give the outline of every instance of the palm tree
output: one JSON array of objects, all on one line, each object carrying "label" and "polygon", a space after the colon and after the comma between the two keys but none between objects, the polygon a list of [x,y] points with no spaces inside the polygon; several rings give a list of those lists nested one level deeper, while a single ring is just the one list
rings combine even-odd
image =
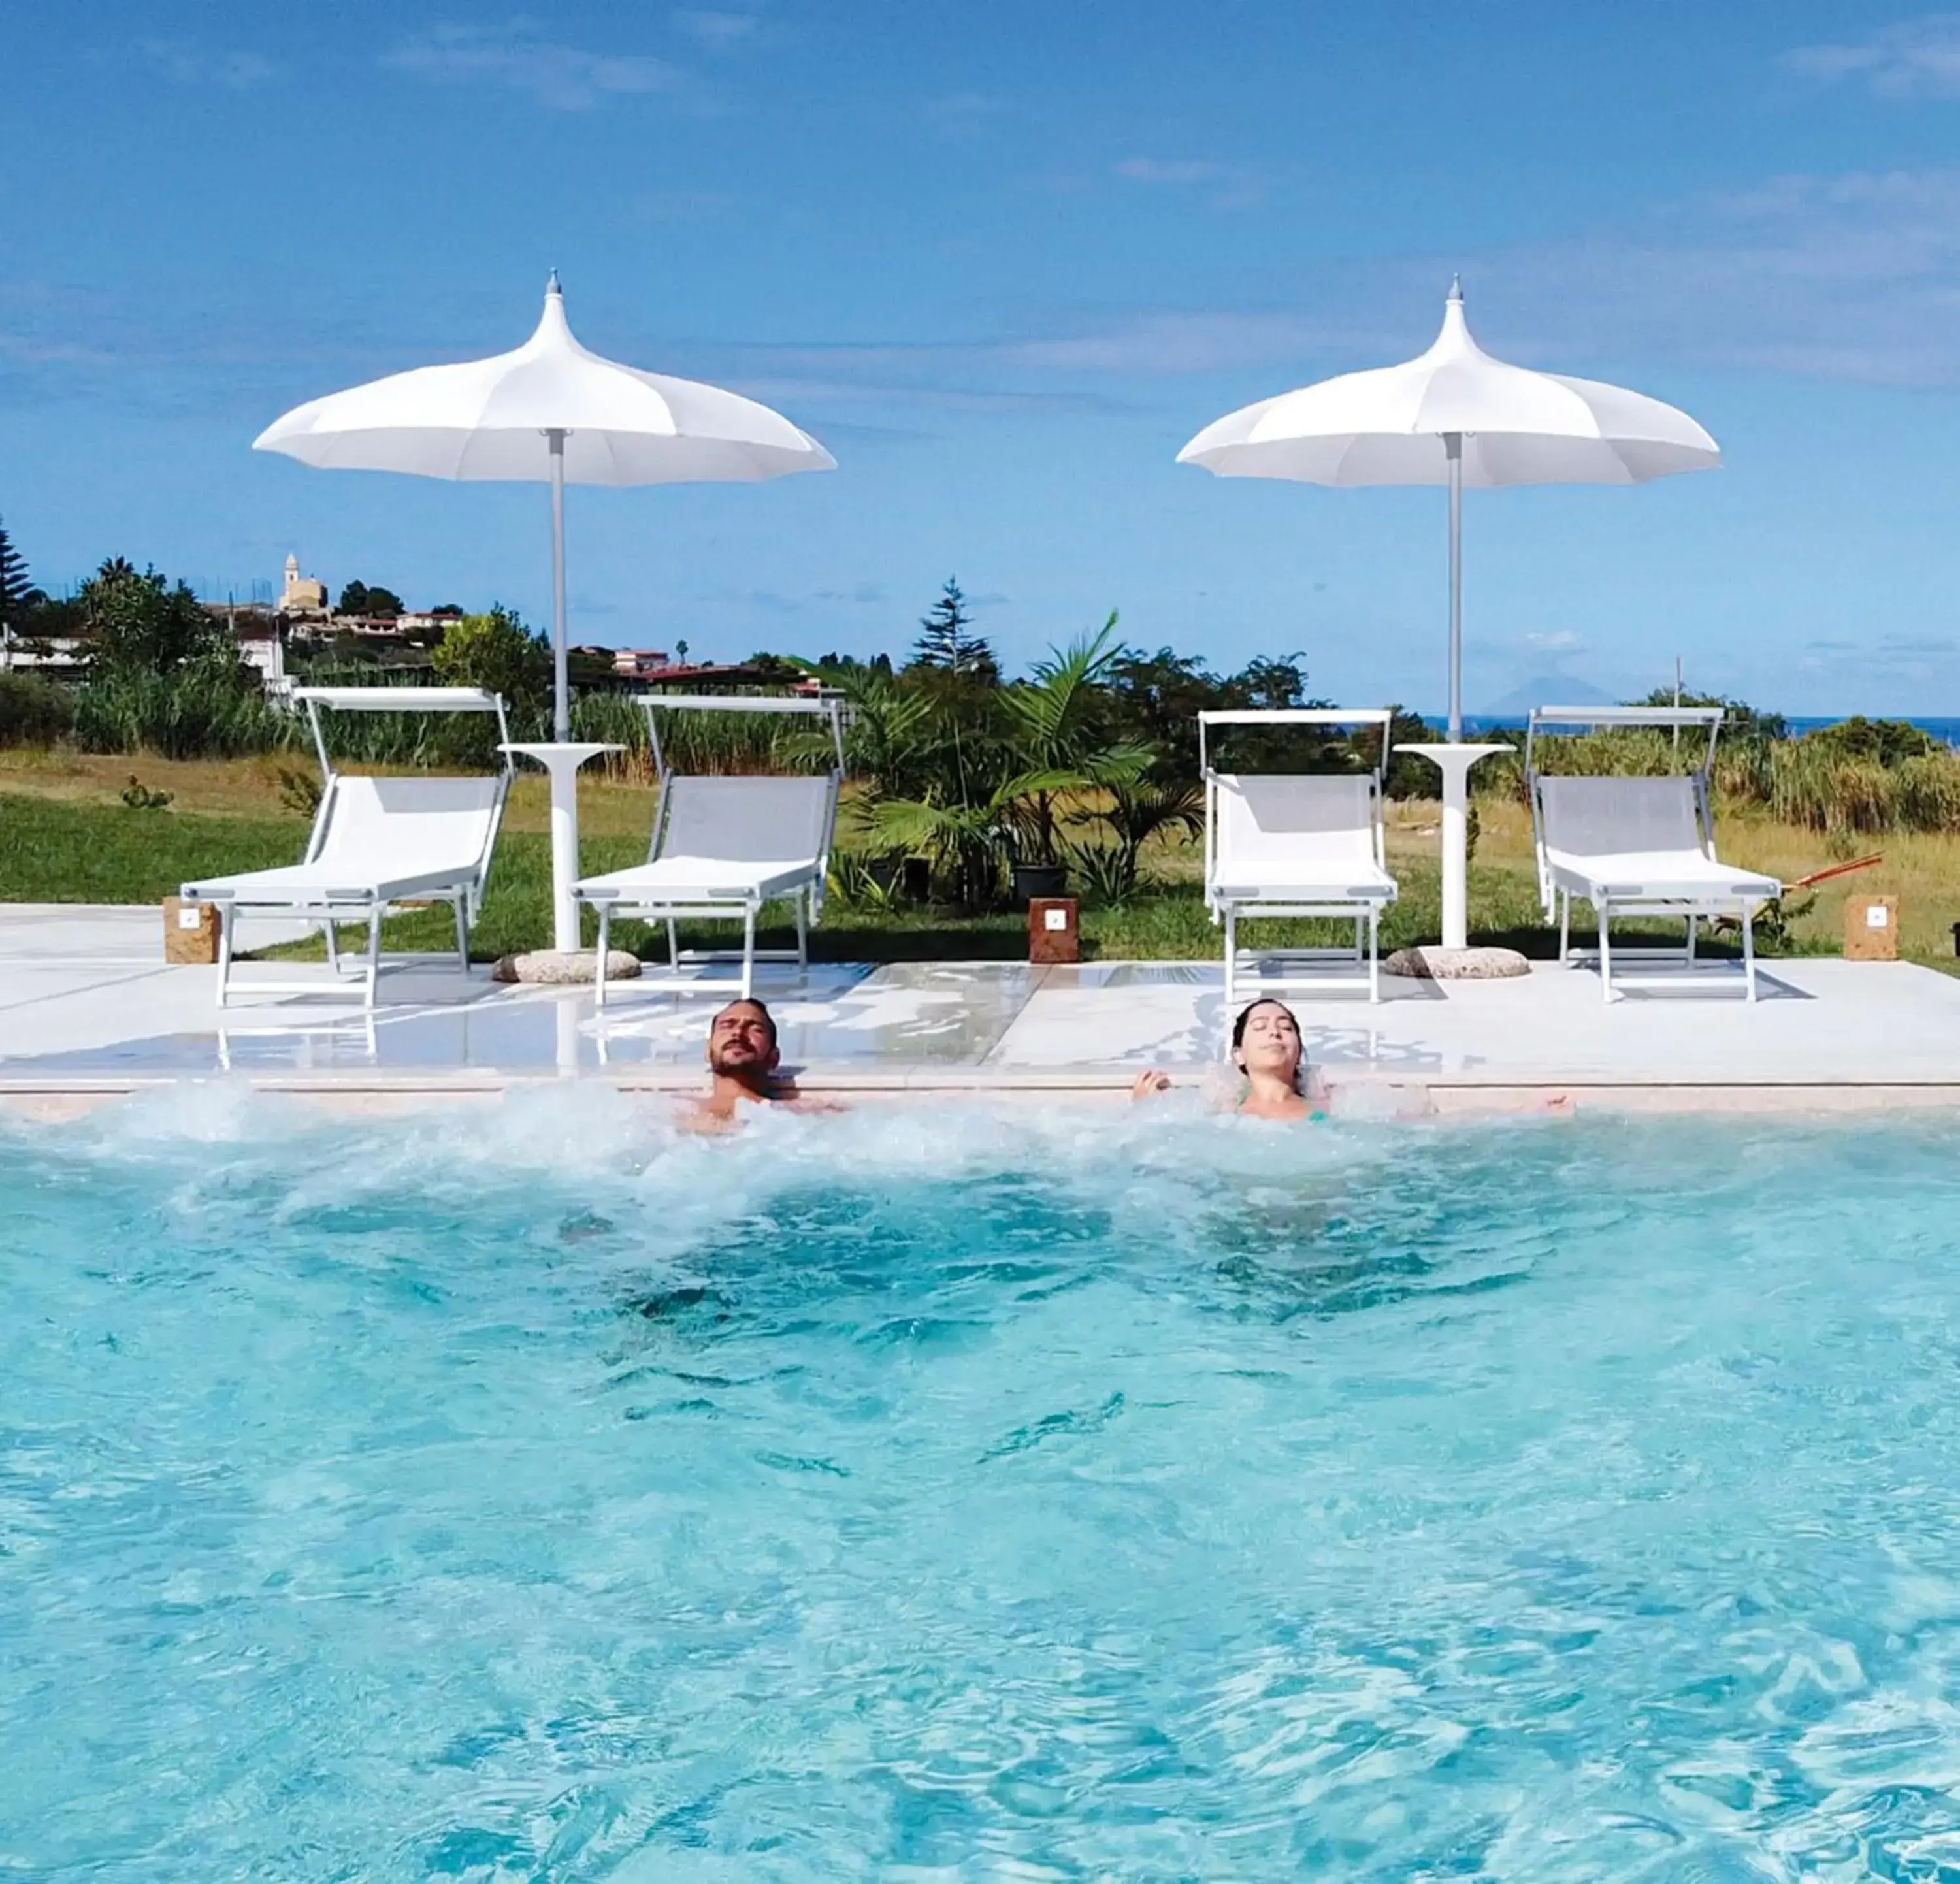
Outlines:
[{"label": "palm tree", "polygon": [[1061,863],[1059,802],[1070,795],[1133,786],[1143,778],[1157,756],[1151,746],[1108,737],[1103,710],[1105,677],[1119,653],[1113,613],[1100,632],[1051,653],[1026,681],[1003,689],[972,686],[951,675],[928,671],[900,681],[864,673],[848,677],[859,765],[869,779],[860,823],[877,846],[930,854],[953,876],[960,900],[975,907],[997,900],[1004,861]]},{"label": "palm tree", "polygon": [[1115,638],[1118,616],[1113,610],[1099,632],[1080,638],[1035,665],[1030,682],[1007,690],[1003,696],[1011,746],[1025,771],[1013,796],[1012,821],[1022,861],[1052,864],[1061,861],[1056,800],[1058,794],[1131,785],[1143,777],[1158,755],[1153,748],[1139,742],[1110,739],[1106,730],[1106,684],[1110,670],[1125,651]]},{"label": "palm tree", "polygon": [[1154,771],[1144,777],[1109,787],[1107,806],[1081,813],[1072,822],[1103,824],[1112,835],[1115,842],[1075,850],[1072,859],[1079,873],[1091,880],[1106,901],[1121,902],[1134,891],[1140,877],[1141,852],[1149,839],[1160,832],[1180,828],[1192,838],[1202,837],[1206,816],[1203,781],[1190,777],[1166,777]]}]

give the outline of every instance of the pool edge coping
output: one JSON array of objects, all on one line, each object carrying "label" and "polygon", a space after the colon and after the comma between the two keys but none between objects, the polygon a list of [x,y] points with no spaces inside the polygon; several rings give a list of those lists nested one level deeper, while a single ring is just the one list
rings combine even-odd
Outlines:
[{"label": "pool edge coping", "polygon": [[[1857,1113],[1960,1108],[1960,1080],[1821,1081],[1540,1077],[1363,1072],[1347,1075],[1341,1085],[1401,1096],[1437,1116],[1472,1115],[1534,1106],[1562,1096],[1579,1109],[1615,1112]],[[694,1067],[629,1071],[586,1070],[574,1074],[482,1071],[281,1073],[224,1072],[0,1076],[0,1115],[69,1116],[116,1101],[189,1087],[211,1087],[313,1101],[332,1107],[390,1109],[580,1088],[661,1098],[700,1092],[702,1077]],[[926,1094],[1031,1100],[1068,1095],[1107,1103],[1129,1093],[1138,1069],[1090,1066],[1026,1070],[963,1066],[868,1071],[813,1067],[797,1071],[798,1087],[807,1093],[876,1100]],[[1181,1084],[1196,1084],[1204,1069],[1179,1069]]]}]

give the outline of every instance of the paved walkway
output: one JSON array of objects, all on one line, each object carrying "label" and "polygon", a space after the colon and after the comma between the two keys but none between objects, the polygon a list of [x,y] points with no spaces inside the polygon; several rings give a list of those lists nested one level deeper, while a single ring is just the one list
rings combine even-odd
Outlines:
[{"label": "paved walkway", "polygon": [[[231,1073],[272,1087],[466,1090],[570,1075],[660,1087],[697,1080],[709,1001],[619,988],[603,1016],[585,992],[503,987],[440,966],[383,975],[383,1003],[371,1017],[323,977],[322,997],[248,998],[253,964],[237,972],[243,1001],[219,1014],[212,969],[163,965],[161,917],[155,909],[0,905],[0,1094],[88,1093]],[[1620,1105],[1960,1103],[1960,981],[1914,966],[1808,960],[1774,966],[1753,1007],[1729,993],[1683,989],[1638,994],[1606,1007],[1592,972],[1545,966],[1521,981],[1441,985],[1386,978],[1378,1007],[1348,995],[1295,1001],[1312,1059],[1344,1087],[1420,1088],[1441,1107],[1551,1087]],[[1212,964],[1122,963],[1056,969],[982,963],[814,967],[807,981],[765,974],[759,985],[779,1018],[784,1057],[813,1087],[1118,1088],[1146,1065],[1195,1076],[1218,1063],[1227,1021],[1219,970]]]}]

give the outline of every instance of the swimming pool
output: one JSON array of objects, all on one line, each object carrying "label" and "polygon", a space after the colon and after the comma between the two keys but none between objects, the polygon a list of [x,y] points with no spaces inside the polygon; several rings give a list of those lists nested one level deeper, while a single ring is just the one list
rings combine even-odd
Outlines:
[{"label": "swimming pool", "polygon": [[105,1879],[465,1879],[1934,1878],[1960,1866],[1959,1164],[1952,1126],[1596,1122],[1300,1131],[1164,1115],[924,1111],[763,1121],[740,1143],[678,1142],[600,1094],[339,1125],[213,1090],[0,1136],[6,1317],[0,1329],[0,1873]]}]

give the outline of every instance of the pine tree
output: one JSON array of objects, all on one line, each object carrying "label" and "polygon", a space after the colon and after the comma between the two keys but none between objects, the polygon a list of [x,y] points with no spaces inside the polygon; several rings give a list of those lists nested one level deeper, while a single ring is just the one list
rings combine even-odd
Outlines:
[{"label": "pine tree", "polygon": [[988,641],[972,630],[972,616],[956,579],[949,578],[937,602],[920,623],[923,632],[914,645],[914,665],[941,669],[989,683],[998,682],[998,670]]},{"label": "pine tree", "polygon": [[24,613],[31,585],[26,562],[11,542],[3,525],[0,524],[0,625],[18,628],[20,617]]}]

